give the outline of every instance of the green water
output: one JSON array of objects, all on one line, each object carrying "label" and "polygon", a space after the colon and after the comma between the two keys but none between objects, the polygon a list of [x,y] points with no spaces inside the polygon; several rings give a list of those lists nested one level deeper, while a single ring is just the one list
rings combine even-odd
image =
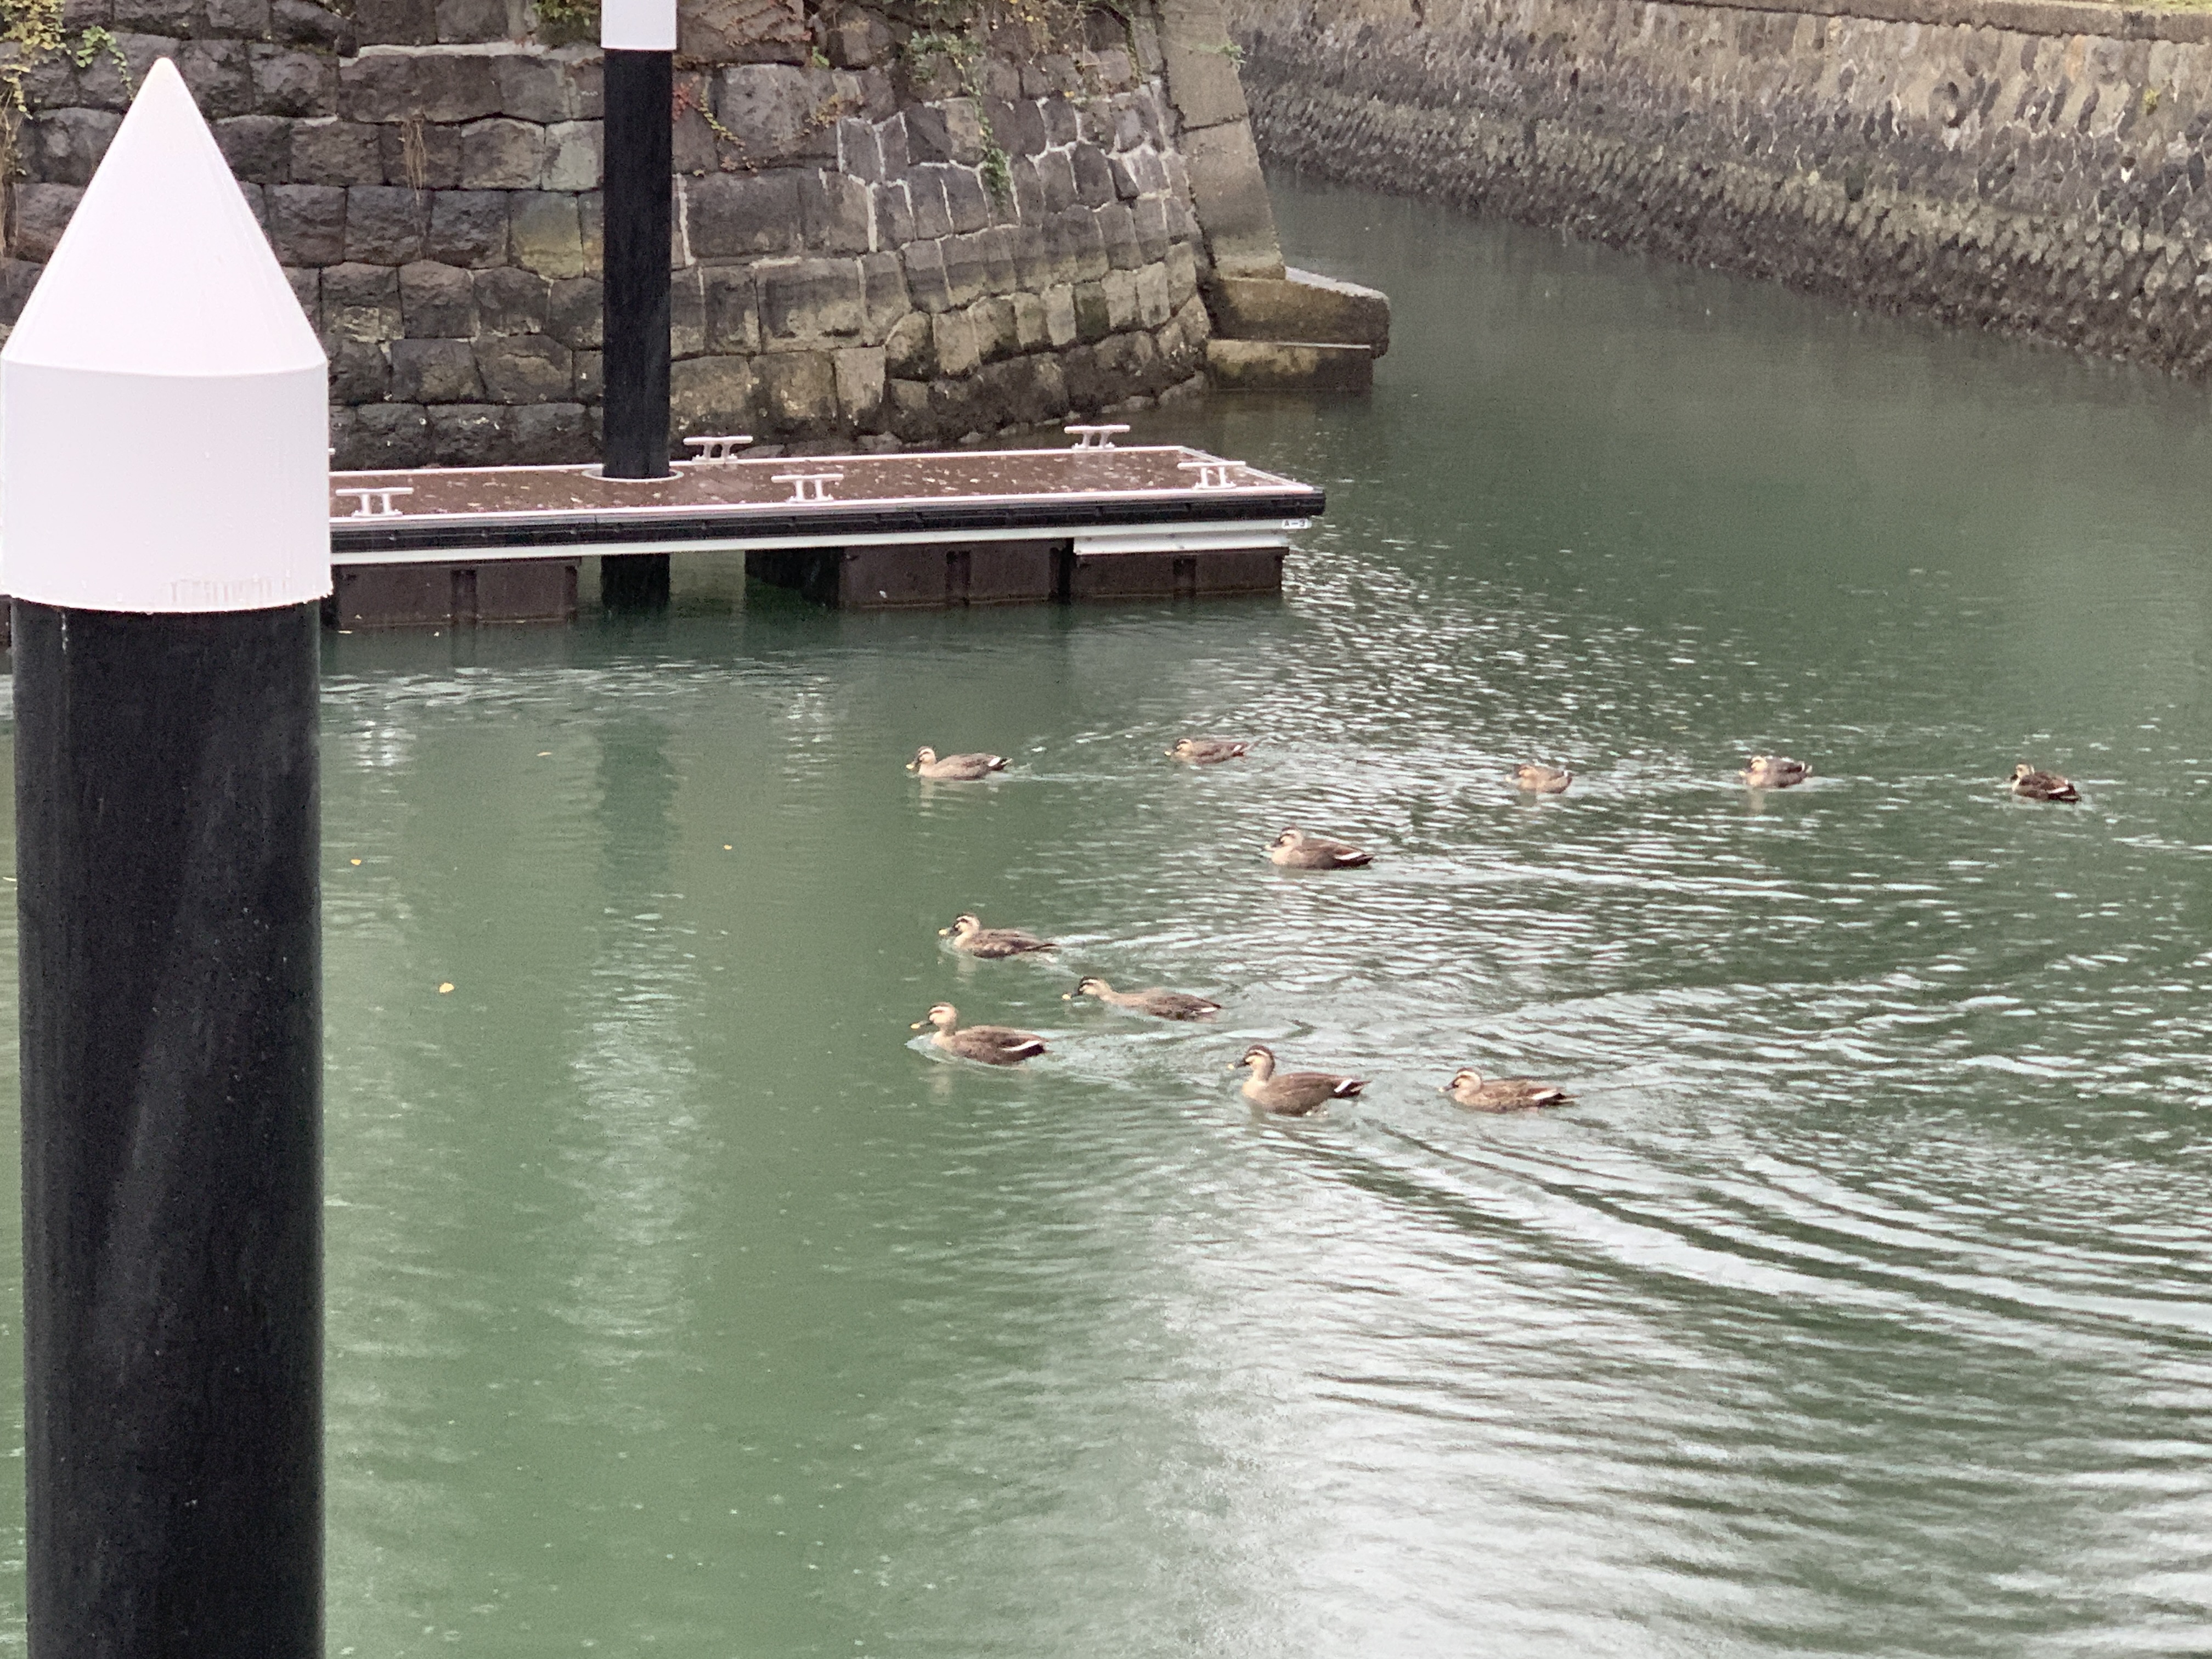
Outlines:
[{"label": "green water", "polygon": [[[2212,447],[2202,392],[2052,353],[1853,316],[1767,290],[1285,180],[1285,234],[1306,262],[1390,289],[1398,336],[1371,404],[1227,403],[1151,426],[1328,485],[1283,603],[881,617],[830,616],[696,568],[665,622],[331,641],[326,665],[331,1653],[866,1656],[2167,1654],[2212,1649],[2212,1254],[2205,1233],[2212,972]],[[1255,1121],[1225,1069],[1247,1040],[1376,1080],[1364,1099],[1310,1126]],[[935,1000],[1048,1034],[1051,1058],[1009,1074],[930,1057],[907,1029]],[[1060,1000],[1079,972],[1206,992],[1229,1005],[1214,1028],[1163,1025]],[[1463,1062],[1561,1081],[1583,1103],[1535,1120],[1464,1115],[1434,1091]],[[1059,964],[956,961],[935,931],[964,908],[1066,940]],[[1377,848],[1371,871],[1316,878],[1273,871],[1258,848],[1292,821]],[[992,786],[918,786],[900,764],[921,741],[1015,757]],[[1996,781],[2021,757],[2075,775],[2080,807],[2015,804]],[[1760,801],[1729,781],[1747,750],[1808,760],[1814,782]],[[1187,731],[1258,738],[1243,765],[1185,772],[1159,751]],[[1577,769],[1565,799],[1519,799],[1503,775],[1528,757]]]}]

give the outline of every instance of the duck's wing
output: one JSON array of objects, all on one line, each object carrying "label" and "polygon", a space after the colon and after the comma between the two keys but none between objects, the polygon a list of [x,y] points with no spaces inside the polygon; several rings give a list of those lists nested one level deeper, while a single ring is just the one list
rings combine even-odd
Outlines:
[{"label": "duck's wing", "polygon": [[1316,1104],[1330,1099],[1352,1097],[1369,1085],[1368,1080],[1316,1072],[1300,1072],[1278,1075],[1274,1081],[1297,1091],[1301,1097],[1310,1097]]},{"label": "duck's wing", "polygon": [[970,1041],[973,1046],[1015,1057],[1025,1058],[1047,1052],[1047,1046],[1042,1039],[1035,1034],[1014,1029],[991,1025],[963,1027],[957,1036]]},{"label": "duck's wing", "polygon": [[1513,1103],[1528,1107],[1543,1107],[1567,1103],[1571,1098],[1566,1091],[1556,1086],[1524,1078],[1501,1080],[1497,1087],[1509,1091]]},{"label": "duck's wing", "polygon": [[1016,929],[985,929],[973,935],[965,948],[971,954],[993,958],[1000,958],[1013,955],[1054,949],[1054,944]]},{"label": "duck's wing", "polygon": [[1158,989],[1141,994],[1146,1011],[1160,1017],[1178,1019],[1191,1019],[1208,1017],[1220,1012],[1220,1005],[1206,999],[1178,992]]}]

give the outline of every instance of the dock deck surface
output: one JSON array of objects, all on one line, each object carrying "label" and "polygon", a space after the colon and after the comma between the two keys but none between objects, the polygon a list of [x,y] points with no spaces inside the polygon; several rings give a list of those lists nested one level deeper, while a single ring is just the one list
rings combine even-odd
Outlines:
[{"label": "dock deck surface", "polygon": [[781,548],[1000,536],[1045,537],[1201,526],[1275,540],[1323,510],[1322,491],[1282,477],[1178,445],[684,461],[661,480],[607,479],[592,465],[399,470],[332,474],[332,556],[340,566],[448,558],[543,557],[561,553]]}]

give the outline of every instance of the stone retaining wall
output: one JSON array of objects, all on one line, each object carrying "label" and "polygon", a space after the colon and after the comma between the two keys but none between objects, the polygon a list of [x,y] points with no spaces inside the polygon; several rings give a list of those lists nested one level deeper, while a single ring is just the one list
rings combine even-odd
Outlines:
[{"label": "stone retaining wall", "polygon": [[[1026,9],[1059,21],[1030,27],[989,6],[950,52],[915,50],[915,24],[900,6],[819,0],[684,0],[676,106],[673,407],[679,435],[744,431],[794,447],[944,442],[1150,398],[1194,383],[1211,330],[1199,291],[1212,266],[1181,141],[1187,125],[1170,89],[1158,0],[1088,13],[1063,1]],[[13,321],[150,62],[176,58],[331,350],[337,464],[356,466],[583,459],[595,456],[600,355],[600,82],[596,47],[571,43],[524,0],[64,0],[59,49],[3,52],[27,67],[0,275],[0,320]]]},{"label": "stone retaining wall", "polygon": [[1850,298],[2201,373],[2212,362],[2212,16],[2047,1],[1783,0],[1760,7],[1620,0],[1227,0],[1261,151],[1271,161]]}]

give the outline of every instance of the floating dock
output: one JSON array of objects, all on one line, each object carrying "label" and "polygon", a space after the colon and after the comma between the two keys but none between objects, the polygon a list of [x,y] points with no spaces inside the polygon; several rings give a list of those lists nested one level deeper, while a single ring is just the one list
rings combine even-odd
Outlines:
[{"label": "floating dock", "polygon": [[868,610],[1278,593],[1290,538],[1324,509],[1321,489],[1184,446],[1114,446],[1120,428],[1072,428],[1073,448],[746,459],[742,438],[690,441],[702,453],[656,480],[606,478],[594,465],[332,473],[331,621],[343,628],[565,620],[575,615],[581,558],[621,560],[632,580],[655,562],[689,553],[744,552],[748,574],[834,607]]}]

